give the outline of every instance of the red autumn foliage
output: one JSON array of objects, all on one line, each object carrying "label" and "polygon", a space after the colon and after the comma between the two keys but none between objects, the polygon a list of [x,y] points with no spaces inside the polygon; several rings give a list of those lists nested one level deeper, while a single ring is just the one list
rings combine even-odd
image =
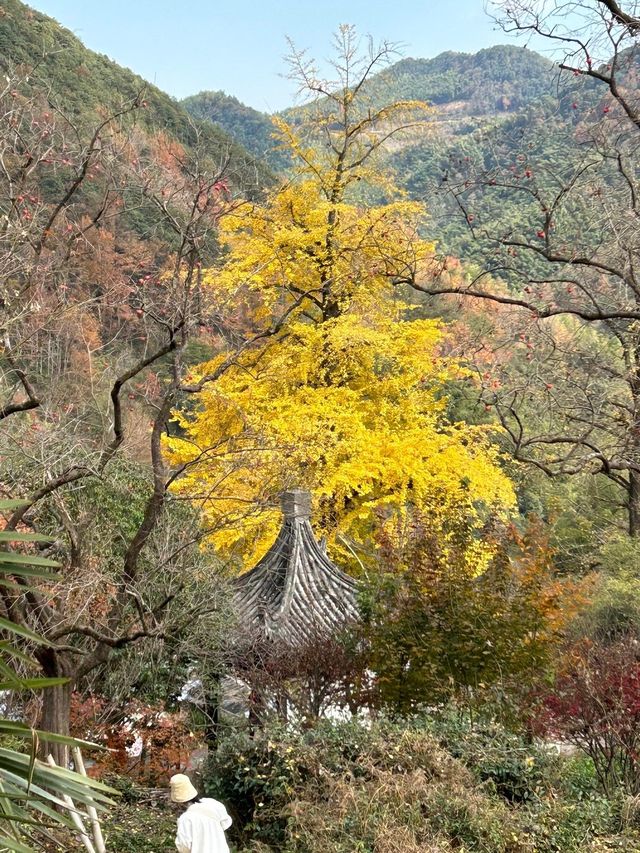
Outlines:
[{"label": "red autumn foliage", "polygon": [[233,652],[233,664],[237,675],[251,690],[251,713],[254,720],[264,724],[270,717],[286,720],[290,711],[298,719],[309,722],[318,719],[329,712],[347,708],[354,714],[359,708],[370,706],[374,700],[373,689],[367,667],[367,653],[354,642],[355,637],[328,637],[319,632],[311,635],[306,643],[293,650],[286,642],[266,640],[261,634],[239,634]]},{"label": "red autumn foliage", "polygon": [[573,648],[563,671],[559,673],[552,690],[541,697],[533,727],[537,734],[556,738],[572,744],[592,758],[602,788],[609,794],[622,787],[635,794],[640,792],[640,647],[637,640],[627,637],[613,644],[604,646],[585,641]]}]

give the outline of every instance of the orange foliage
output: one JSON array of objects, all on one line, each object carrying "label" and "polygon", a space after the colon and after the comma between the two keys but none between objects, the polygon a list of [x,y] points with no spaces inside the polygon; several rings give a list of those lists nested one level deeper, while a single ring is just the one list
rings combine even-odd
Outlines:
[{"label": "orange foliage", "polygon": [[182,712],[168,712],[160,705],[147,705],[136,700],[131,700],[115,714],[107,699],[91,696],[83,699],[77,692],[72,697],[70,725],[72,735],[95,743],[104,748],[91,753],[91,760],[95,763],[88,769],[91,775],[98,778],[112,772],[123,774],[138,782],[150,785],[164,783],[169,776],[187,767],[191,753],[200,745],[188,724],[187,715]]}]

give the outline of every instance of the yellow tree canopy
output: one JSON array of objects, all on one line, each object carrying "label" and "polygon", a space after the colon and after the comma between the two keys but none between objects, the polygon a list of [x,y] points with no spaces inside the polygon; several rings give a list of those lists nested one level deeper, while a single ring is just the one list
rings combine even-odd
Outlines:
[{"label": "yellow tree canopy", "polygon": [[[260,327],[291,311],[278,334],[243,352],[217,381],[204,386],[195,412],[176,412],[177,434],[165,443],[171,462],[187,467],[177,489],[201,502],[216,547],[253,561],[270,545],[280,520],[275,498],[285,487],[308,487],[317,501],[316,522],[334,542],[334,556],[342,547],[344,560],[367,541],[377,520],[412,505],[429,512],[435,526],[445,528],[447,517],[460,513],[480,521],[486,509],[504,509],[513,501],[511,483],[502,472],[485,428],[446,422],[446,385],[468,378],[459,364],[438,354],[445,330],[439,321],[412,319],[411,307],[401,298],[396,284],[433,256],[433,245],[417,236],[425,212],[420,205],[401,201],[370,208],[328,202],[315,182],[306,180],[275,192],[265,205],[226,217],[220,230],[228,252],[222,269],[208,271],[203,279],[218,301],[244,305],[243,315]],[[226,351],[194,373],[194,379],[211,374],[228,355]]]},{"label": "yellow tree canopy", "polygon": [[[447,385],[468,379],[460,365],[440,354],[445,328],[437,321],[415,319],[400,290],[433,263],[434,245],[420,237],[427,213],[420,203],[406,201],[377,167],[379,154],[391,139],[398,139],[426,110],[421,102],[398,102],[381,106],[370,102],[366,80],[389,53],[388,45],[359,58],[354,30],[344,26],[339,34],[336,82],[323,84],[301,54],[293,54],[293,71],[313,99],[306,118],[294,127],[278,120],[278,132],[297,165],[288,183],[273,192],[264,204],[244,205],[222,219],[219,233],[226,252],[219,268],[207,271],[202,280],[224,316],[232,309],[242,330],[272,329],[231,360],[228,348],[191,377],[202,386],[196,410],[176,412],[176,433],[165,442],[169,459],[184,470],[176,488],[200,502],[215,546],[252,562],[270,546],[280,520],[276,497],[285,488],[304,487],[316,497],[316,524],[333,542],[333,552],[347,562],[363,558],[375,525],[410,506],[426,511],[443,534],[450,519],[464,517],[479,525],[487,512],[510,507],[514,496],[485,428],[446,421]],[[367,205],[357,202],[369,193],[386,201]],[[236,328],[225,335],[231,343]]]},{"label": "yellow tree canopy", "polygon": [[[254,560],[271,544],[279,521],[278,510],[246,511],[256,501],[274,497],[285,487],[298,486],[311,489],[317,502],[318,522],[347,562],[354,548],[366,544],[376,520],[411,504],[429,513],[435,527],[445,529],[449,516],[462,514],[481,521],[483,508],[503,509],[512,503],[511,483],[501,470],[485,428],[446,423],[444,386],[462,377],[460,366],[437,355],[443,331],[438,321],[403,319],[397,306],[383,305],[383,310],[349,311],[337,319],[314,325],[303,318],[292,323],[285,335],[246,357],[220,380],[203,391],[196,415],[176,414],[185,437],[168,439],[167,445],[172,461],[190,466],[178,489],[201,501],[208,524],[215,529],[214,543],[225,552],[236,549],[245,559]],[[202,365],[205,372],[216,365]]]}]

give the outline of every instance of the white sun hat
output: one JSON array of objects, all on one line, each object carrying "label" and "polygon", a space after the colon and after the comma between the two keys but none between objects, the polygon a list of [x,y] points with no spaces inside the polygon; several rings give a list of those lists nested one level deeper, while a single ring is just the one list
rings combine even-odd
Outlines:
[{"label": "white sun hat", "polygon": [[188,776],[184,774],[176,774],[170,778],[170,798],[172,802],[179,803],[187,802],[195,798],[199,794],[191,782]]}]

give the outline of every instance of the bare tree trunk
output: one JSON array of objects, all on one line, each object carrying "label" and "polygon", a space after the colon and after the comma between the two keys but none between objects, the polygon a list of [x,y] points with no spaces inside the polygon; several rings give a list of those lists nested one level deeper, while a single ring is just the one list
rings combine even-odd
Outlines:
[{"label": "bare tree trunk", "polygon": [[[42,710],[39,722],[39,729],[56,734],[68,736],[70,732],[70,713],[72,686],[72,680],[66,683],[48,688],[43,691],[43,701]],[[39,656],[44,675],[48,677],[62,677],[71,678],[72,668],[71,661],[65,656],[50,649],[42,651]],[[69,761],[69,748],[65,745],[44,740],[40,745],[40,753],[41,757],[51,754],[58,766],[68,767]]]},{"label": "bare tree trunk", "polygon": [[288,722],[289,712],[289,705],[286,692],[284,690],[277,693],[276,698],[276,707],[278,718],[281,722],[286,724]]},{"label": "bare tree trunk", "polygon": [[640,475],[634,471],[629,471],[629,478],[628,507],[628,529],[630,537],[636,537],[640,536]]},{"label": "bare tree trunk", "polygon": [[205,705],[204,710],[206,721],[204,733],[206,743],[209,749],[213,751],[217,749],[219,740],[220,710],[220,706],[222,698],[221,693],[221,677],[219,673],[214,673],[211,677],[210,684],[207,684],[205,690]]},{"label": "bare tree trunk", "polygon": [[263,697],[260,692],[254,689],[249,696],[249,712],[248,719],[250,736],[253,737],[255,733],[263,727],[264,723],[265,702]]}]

